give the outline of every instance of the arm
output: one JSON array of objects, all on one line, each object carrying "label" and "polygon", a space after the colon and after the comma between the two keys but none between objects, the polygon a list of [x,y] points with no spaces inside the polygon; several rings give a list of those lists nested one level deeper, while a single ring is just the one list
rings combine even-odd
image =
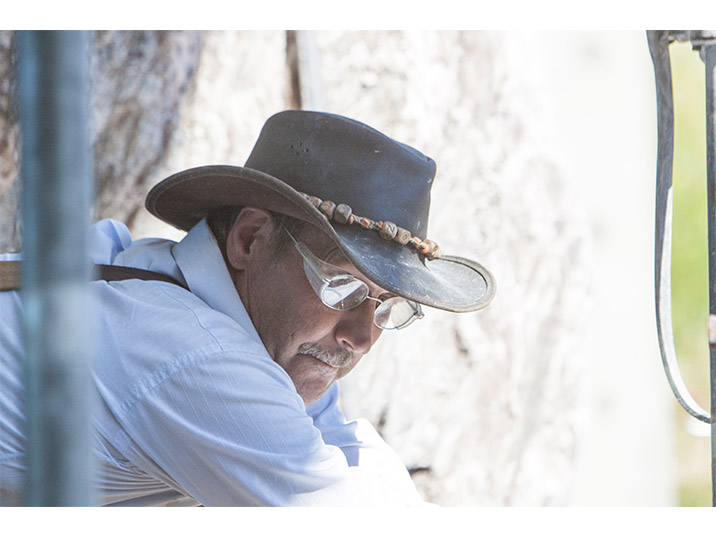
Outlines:
[{"label": "arm", "polygon": [[[196,358],[192,356],[175,363],[176,370],[154,375],[155,386],[150,387],[133,402],[128,401],[120,421],[135,444],[127,455],[137,466],[205,505],[269,505],[292,506],[325,505],[409,505],[420,501],[404,466],[367,422],[338,425],[335,404],[329,404],[317,418],[319,429],[307,413],[290,380],[273,362],[267,363],[261,357],[228,353]],[[251,379],[246,384],[236,379]]]},{"label": "arm", "polygon": [[397,494],[405,498],[406,503],[418,503],[422,501],[405,466],[398,456],[368,421],[363,419],[347,422],[338,405],[338,385],[334,384],[320,400],[305,409],[312,418],[315,426],[320,430],[323,441],[327,444],[340,447],[352,471],[367,472],[380,477],[385,486],[395,490]]}]

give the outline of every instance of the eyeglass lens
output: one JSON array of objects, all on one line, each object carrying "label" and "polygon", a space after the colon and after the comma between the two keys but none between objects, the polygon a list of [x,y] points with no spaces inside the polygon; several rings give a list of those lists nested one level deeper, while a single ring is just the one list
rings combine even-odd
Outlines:
[{"label": "eyeglass lens", "polygon": [[406,326],[415,319],[420,318],[421,314],[417,306],[412,304],[407,300],[401,297],[390,297],[378,306],[374,315],[375,324],[384,329],[397,329]]},{"label": "eyeglass lens", "polygon": [[354,308],[361,304],[368,295],[369,291],[368,287],[364,283],[350,275],[343,275],[339,276],[335,276],[326,281],[321,290],[320,297],[323,303],[334,309],[341,310],[346,310]]}]

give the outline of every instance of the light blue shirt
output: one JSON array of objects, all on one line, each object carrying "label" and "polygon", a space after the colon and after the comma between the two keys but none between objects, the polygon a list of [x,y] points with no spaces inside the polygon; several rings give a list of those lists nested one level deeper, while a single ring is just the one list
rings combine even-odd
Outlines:
[{"label": "light blue shirt", "polygon": [[[94,422],[94,450],[98,460],[97,493],[101,505],[303,506],[308,505],[411,505],[421,501],[404,465],[366,420],[347,423],[337,406],[338,390],[334,384],[316,404],[305,406],[287,373],[269,357],[233,285],[219,248],[205,221],[198,223],[180,243],[156,238],[132,241],[127,227],[106,219],[92,226],[89,255],[95,263],[129,266],[164,273],[187,285],[191,292],[169,282],[129,280],[91,283],[100,305],[98,351],[92,372],[98,396]],[[24,449],[21,368],[22,346],[19,333],[21,306],[18,292],[2,292],[0,302],[0,506],[17,503],[24,475],[23,454]]]}]

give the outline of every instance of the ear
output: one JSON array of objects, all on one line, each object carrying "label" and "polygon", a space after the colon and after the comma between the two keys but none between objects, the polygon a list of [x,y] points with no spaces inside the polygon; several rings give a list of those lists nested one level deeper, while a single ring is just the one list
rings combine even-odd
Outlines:
[{"label": "ear", "polygon": [[228,261],[234,269],[241,270],[246,268],[251,258],[255,253],[258,244],[265,243],[273,229],[273,219],[270,213],[262,209],[247,207],[240,212],[227,237],[226,252]]}]

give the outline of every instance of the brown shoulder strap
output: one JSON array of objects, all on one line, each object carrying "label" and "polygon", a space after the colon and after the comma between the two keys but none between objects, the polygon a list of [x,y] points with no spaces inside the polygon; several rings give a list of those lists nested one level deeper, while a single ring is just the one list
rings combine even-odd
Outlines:
[{"label": "brown shoulder strap", "polygon": [[[92,280],[118,281],[132,279],[162,281],[174,284],[187,289],[187,287],[175,279],[161,273],[128,267],[105,265],[95,265],[92,276]],[[15,290],[20,289],[21,285],[21,261],[0,261],[0,291]]]},{"label": "brown shoulder strap", "polygon": [[21,261],[2,261],[0,264],[0,291],[20,289],[20,281]]},{"label": "brown shoulder strap", "polygon": [[138,279],[148,281],[162,281],[174,284],[187,289],[189,289],[177,280],[169,276],[156,272],[128,267],[109,265],[95,265],[95,270],[93,274],[93,280],[118,281],[132,279]]}]

